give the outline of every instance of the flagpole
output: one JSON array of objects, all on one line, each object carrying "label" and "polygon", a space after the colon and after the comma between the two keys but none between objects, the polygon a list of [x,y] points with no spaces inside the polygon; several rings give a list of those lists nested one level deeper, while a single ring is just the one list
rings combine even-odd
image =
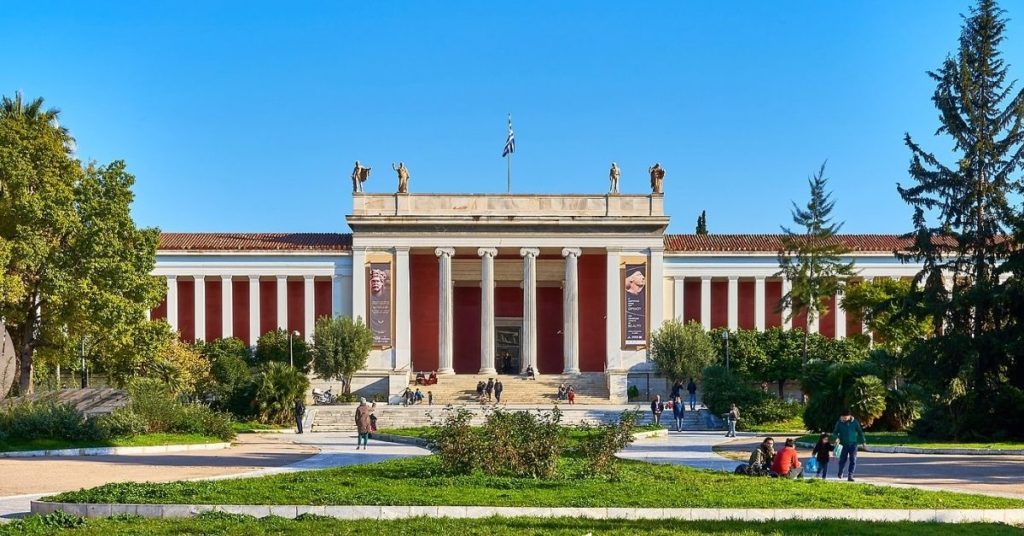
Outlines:
[{"label": "flagpole", "polygon": [[512,153],[507,154],[507,193],[511,194],[511,165]]}]

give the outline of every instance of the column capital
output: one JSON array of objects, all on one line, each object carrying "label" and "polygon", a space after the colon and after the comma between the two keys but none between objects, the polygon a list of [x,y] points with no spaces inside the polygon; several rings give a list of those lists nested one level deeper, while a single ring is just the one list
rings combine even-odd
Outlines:
[{"label": "column capital", "polygon": [[754,277],[755,281],[765,281],[767,278],[767,276],[763,275],[757,275],[755,276]]},{"label": "column capital", "polygon": [[312,281],[316,278],[315,277],[314,275],[304,275],[302,276],[305,282],[306,281]]},{"label": "column capital", "polygon": [[287,281],[288,277],[287,275],[277,275],[276,278],[279,281],[283,280]]},{"label": "column capital", "polygon": [[727,278],[730,281],[738,281],[739,277],[740,276],[733,275],[727,276]]},{"label": "column capital", "polygon": [[178,276],[176,275],[167,275],[166,278],[170,281],[176,281]]},{"label": "column capital", "polygon": [[520,256],[525,257],[531,257],[536,258],[540,253],[539,248],[525,248],[520,248]]},{"label": "column capital", "polygon": [[708,275],[703,275],[701,276],[700,277],[701,281],[711,281],[712,279],[712,277]]},{"label": "column capital", "polygon": [[572,256],[577,257],[581,256],[582,252],[581,248],[573,247],[562,248],[561,255],[564,257]]},{"label": "column capital", "polygon": [[394,253],[396,254],[407,253],[411,250],[409,246],[396,246],[392,248]]},{"label": "column capital", "polygon": [[258,282],[260,278],[260,276],[258,275],[249,275],[248,278],[250,281],[250,282],[254,281]]},{"label": "column capital", "polygon": [[497,249],[493,247],[481,247],[477,251],[478,256],[483,257],[489,257],[493,258],[498,254]]},{"label": "column capital", "polygon": [[455,255],[455,249],[452,247],[439,247],[435,249],[435,256],[439,257],[444,256],[451,258]]}]

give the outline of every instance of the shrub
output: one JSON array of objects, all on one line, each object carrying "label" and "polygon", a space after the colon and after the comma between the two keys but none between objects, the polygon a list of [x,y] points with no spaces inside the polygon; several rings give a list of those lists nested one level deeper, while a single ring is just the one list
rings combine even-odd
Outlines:
[{"label": "shrub", "polygon": [[353,319],[347,316],[337,317],[324,316],[317,320],[313,337],[312,360],[314,371],[323,378],[330,380],[339,377],[345,380],[345,393],[349,393],[351,388],[351,379],[356,372],[364,367],[373,344],[373,333],[363,322],[361,318]]},{"label": "shrub", "polygon": [[309,380],[300,370],[278,362],[271,362],[261,365],[255,381],[254,403],[256,411],[256,417],[263,423],[285,424],[290,420],[296,398],[304,398],[306,391],[309,387]]},{"label": "shrub", "polygon": [[470,425],[474,413],[462,407],[454,408],[448,407],[444,411],[440,420],[433,425],[434,431],[430,440],[431,447],[438,455],[443,472],[450,474],[470,474],[480,466],[483,443],[480,436]]},{"label": "shrub", "polygon": [[872,428],[876,430],[901,431],[909,429],[920,418],[922,406],[912,389],[907,388],[899,390],[889,390],[886,396],[884,412],[874,424]]},{"label": "shrub", "polygon": [[485,454],[481,460],[480,467],[490,475],[541,478],[549,478],[555,474],[557,461],[564,448],[566,437],[565,429],[560,425],[561,412],[556,408],[549,412],[506,411],[497,409],[488,415],[482,430]]},{"label": "shrub", "polygon": [[789,403],[753,387],[738,375],[727,371],[722,366],[712,366],[704,370],[704,391],[703,402],[714,415],[721,415],[729,411],[730,404],[735,403],[740,410],[741,418],[738,425],[742,428],[748,425],[755,425],[786,420],[799,414],[803,406],[798,403]]},{"label": "shrub", "polygon": [[878,370],[877,365],[869,361],[849,363],[826,363],[819,361],[811,361],[805,368],[802,384],[809,398],[804,414],[804,421],[808,429],[815,431],[830,431],[843,408],[848,408],[866,429],[884,413],[887,390],[880,378],[876,374]]},{"label": "shrub", "polygon": [[97,417],[95,421],[95,425],[100,435],[104,438],[127,437],[132,437],[146,433],[146,421],[139,415],[127,407],[119,408],[108,414]]},{"label": "shrub", "polygon": [[[311,355],[303,337],[292,336],[289,342],[289,331],[279,329],[268,332],[259,337],[254,355],[255,364],[260,365],[273,362],[289,365],[293,360],[295,368],[301,371],[307,370],[311,361]],[[291,343],[291,355],[289,345]]]},{"label": "shrub", "polygon": [[253,373],[246,361],[237,355],[220,355],[211,364],[211,373],[214,379],[214,384],[212,388],[213,404],[219,409],[228,411],[241,418],[248,417],[252,412],[252,387]]},{"label": "shrub", "polygon": [[95,429],[73,405],[60,403],[53,397],[45,397],[35,400],[24,400],[9,405],[0,411],[0,430],[8,437],[28,440],[37,439],[52,439],[75,440],[97,439],[97,433]]},{"label": "shrub", "polygon": [[585,424],[579,427],[585,434],[580,446],[580,451],[588,461],[588,469],[591,474],[614,476],[616,473],[615,454],[628,446],[633,440],[633,433],[640,416],[639,411],[623,411],[617,423],[607,423],[594,427]]},{"label": "shrub", "polygon": [[742,430],[745,424],[751,424],[755,425],[776,422],[786,421],[800,415],[804,409],[804,405],[797,402],[785,401],[771,395],[763,393],[756,398],[754,403],[750,403],[741,410],[742,419],[739,424]]},{"label": "shrub", "polygon": [[146,368],[145,374],[163,381],[174,394],[196,400],[203,399],[208,393],[212,385],[211,364],[200,352],[198,347],[186,344],[179,341],[172,341],[160,352],[156,360]]},{"label": "shrub", "polygon": [[235,436],[231,426],[233,420],[229,414],[217,412],[200,403],[184,403],[173,396],[168,388],[156,380],[143,378],[135,381],[129,388],[130,402],[129,409],[145,423],[146,431],[152,433],[192,433],[213,436],[228,441]]},{"label": "shrub", "polygon": [[708,334],[698,322],[691,322],[684,324],[676,320],[669,320],[664,322],[660,328],[651,334],[651,342],[650,357],[664,376],[673,381],[684,381],[688,378],[699,378],[702,370],[716,360],[716,350]]}]

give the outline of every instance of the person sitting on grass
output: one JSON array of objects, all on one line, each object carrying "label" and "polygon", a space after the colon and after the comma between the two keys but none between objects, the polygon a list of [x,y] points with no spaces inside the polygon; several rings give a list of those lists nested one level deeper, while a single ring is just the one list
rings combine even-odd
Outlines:
[{"label": "person sitting on grass", "polygon": [[766,437],[750,455],[747,466],[747,474],[753,476],[766,476],[769,474],[773,459],[775,457],[774,444],[774,439],[771,437]]},{"label": "person sitting on grass", "polygon": [[795,441],[791,438],[787,438],[783,449],[776,454],[772,462],[772,472],[782,478],[796,479],[803,477],[803,471],[795,447]]},{"label": "person sitting on grass", "polygon": [[822,432],[812,451],[812,456],[814,456],[818,464],[818,468],[816,475],[823,479],[827,478],[827,469],[830,459],[830,455],[834,448],[830,440],[828,433]]}]

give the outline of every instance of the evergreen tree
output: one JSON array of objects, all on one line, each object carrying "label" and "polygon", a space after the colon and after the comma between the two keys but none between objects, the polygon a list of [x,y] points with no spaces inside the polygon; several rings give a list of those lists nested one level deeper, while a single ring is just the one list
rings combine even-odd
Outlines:
[{"label": "evergreen tree", "polygon": [[[797,225],[803,227],[803,231],[794,231],[783,225],[783,249],[778,255],[780,270],[777,275],[785,276],[792,284],[791,289],[780,299],[780,307],[789,307],[788,320],[801,311],[806,311],[808,326],[828,312],[828,301],[845,287],[847,279],[854,274],[853,261],[845,261],[840,258],[850,250],[835,238],[843,223],[833,223],[830,216],[835,202],[830,199],[831,194],[826,192],[827,180],[824,175],[825,164],[823,163],[818,173],[809,178],[810,199],[804,209],[793,203],[792,218]],[[806,362],[809,335],[805,329],[802,357]]]},{"label": "evergreen tree", "polygon": [[913,209],[912,245],[900,255],[901,260],[922,262],[923,269],[914,280],[918,296],[935,323],[936,337],[918,346],[913,356],[918,365],[912,368],[932,392],[946,395],[950,405],[958,395],[971,392],[979,404],[1005,381],[1001,371],[1013,357],[1013,345],[1006,346],[1005,331],[1021,320],[999,298],[1014,280],[1004,284],[999,277],[1015,263],[1005,263],[1020,244],[1010,233],[1021,214],[1011,198],[1021,192],[1022,184],[1018,172],[1024,151],[1024,91],[1014,91],[1014,83],[1007,81],[1008,69],[998,49],[1004,38],[1006,19],[994,0],[980,0],[964,19],[956,54],[945,59],[940,68],[927,74],[937,83],[932,99],[938,111],[941,125],[935,134],[950,137],[956,160],[947,165],[905,134],[905,143],[912,155],[909,171],[913,184],[897,187],[901,196]]},{"label": "evergreen tree", "polygon": [[702,211],[697,220],[696,230],[696,234],[701,235],[707,235],[708,233],[706,218],[706,210],[702,210]]}]

